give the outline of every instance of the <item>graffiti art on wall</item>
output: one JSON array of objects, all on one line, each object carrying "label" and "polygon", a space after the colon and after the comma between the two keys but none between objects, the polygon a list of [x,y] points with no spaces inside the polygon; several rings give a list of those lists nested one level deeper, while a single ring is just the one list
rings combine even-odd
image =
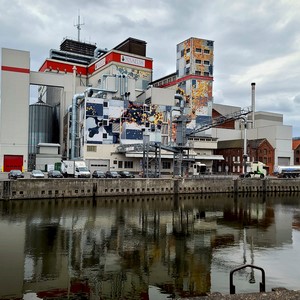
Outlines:
[{"label": "graffiti art on wall", "polygon": [[118,143],[121,139],[134,141],[135,140],[142,141],[143,137],[143,128],[153,126],[159,129],[163,121],[164,115],[163,115],[166,110],[166,106],[157,106],[155,105],[149,106],[129,101],[95,98],[88,98],[86,102],[85,116],[86,140],[88,144]]},{"label": "graffiti art on wall", "polygon": [[212,78],[213,62],[213,42],[206,40],[194,38],[191,38],[177,45],[177,73],[179,78],[181,77],[184,79],[178,83],[178,89],[185,99],[187,104],[190,109],[189,114],[191,121],[189,126],[194,127],[205,121],[206,122],[211,119],[212,111],[212,86],[213,82]]}]

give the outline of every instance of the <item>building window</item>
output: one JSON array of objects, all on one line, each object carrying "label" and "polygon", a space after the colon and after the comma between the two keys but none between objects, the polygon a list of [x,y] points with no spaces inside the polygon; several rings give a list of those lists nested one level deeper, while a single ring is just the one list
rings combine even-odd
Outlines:
[{"label": "building window", "polygon": [[187,48],[186,51],[186,53],[190,53],[190,48]]},{"label": "building window", "polygon": [[199,75],[200,76],[201,75],[201,71],[195,71],[195,75]]},{"label": "building window", "polygon": [[133,161],[124,161],[124,168],[128,169],[132,169],[133,167]]},{"label": "building window", "polygon": [[123,161],[119,161],[118,163],[118,167],[119,169],[123,168]]},{"label": "building window", "polygon": [[209,76],[209,72],[204,72],[204,76]]},{"label": "building window", "polygon": [[190,60],[188,60],[190,59],[186,60],[186,64],[190,64]]},{"label": "building window", "polygon": [[114,164],[116,165],[117,164],[117,160],[114,160],[113,163]]},{"label": "building window", "polygon": [[107,137],[107,133],[103,133],[103,139],[106,139]]},{"label": "building window", "polygon": [[210,52],[210,50],[206,49],[204,49],[204,54],[209,54]]},{"label": "building window", "polygon": [[296,163],[299,163],[299,157],[296,158]]},{"label": "building window", "polygon": [[195,48],[195,52],[201,53],[202,52],[201,48]]},{"label": "building window", "polygon": [[106,101],[103,102],[103,107],[108,107],[108,102]]},{"label": "building window", "polygon": [[210,65],[210,62],[205,60],[204,59],[204,63],[203,61],[204,65]]},{"label": "building window", "polygon": [[95,146],[87,146],[87,152],[96,152],[97,151],[97,147]]},{"label": "building window", "polygon": [[197,59],[195,61],[196,64],[201,64],[201,60]]},{"label": "building window", "polygon": [[190,72],[190,68],[186,68],[185,74],[187,74],[187,76]]},{"label": "building window", "polygon": [[171,169],[171,162],[167,161],[162,161],[162,169]]}]

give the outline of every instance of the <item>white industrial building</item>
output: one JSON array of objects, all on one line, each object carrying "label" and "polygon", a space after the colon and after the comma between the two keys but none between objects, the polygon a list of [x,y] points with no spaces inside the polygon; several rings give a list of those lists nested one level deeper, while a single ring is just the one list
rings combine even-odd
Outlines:
[{"label": "white industrial building", "polygon": [[[84,159],[90,169],[117,170],[129,169],[139,173],[147,157],[147,167],[159,159],[159,168],[167,174],[172,174],[176,167],[186,166],[187,170],[194,161],[205,164],[211,173],[214,161],[223,160],[222,156],[214,155],[218,139],[226,139],[241,138],[245,132],[237,119],[234,130],[219,128],[208,128],[190,137],[186,140],[176,130],[173,123],[179,124],[180,113],[184,114],[181,124],[184,131],[191,132],[204,122],[209,123],[212,119],[212,109],[217,106],[220,113],[226,115],[228,111],[241,110],[238,108],[213,104],[213,41],[191,38],[177,45],[177,72],[154,82],[152,78],[153,60],[146,56],[146,42],[129,38],[111,50],[97,48],[96,46],[66,39],[61,45],[60,50],[50,50],[50,57],[46,59],[38,72],[30,70],[30,53],[26,51],[2,48],[1,61],[0,164],[2,172],[15,168],[21,168],[25,171],[30,170],[37,166],[48,164],[53,165],[58,159]],[[253,128],[247,130],[247,137],[253,139],[263,137],[267,138],[276,150],[276,163],[293,162],[292,143],[292,127],[282,125],[282,115],[269,113],[255,112],[255,122],[250,123]],[[30,85],[39,86],[39,95],[36,103],[30,104]],[[42,146],[49,148],[49,144],[54,144],[53,161],[49,157],[43,162],[42,157],[46,154]],[[169,150],[176,144],[180,144],[181,150],[179,154]],[[145,148],[145,141],[148,146],[152,143],[164,146],[153,149]],[[183,106],[176,96],[179,92],[184,102]]]},{"label": "white industrial building", "polygon": [[[289,165],[293,164],[293,158],[294,156],[292,146],[292,126],[283,124],[283,115],[276,113],[257,111],[248,118],[246,133],[246,139],[252,140],[266,138],[273,147],[275,152],[274,159],[274,165]],[[233,129],[221,128],[212,128],[211,135],[220,141],[240,139],[245,139],[245,132],[244,121],[237,119]],[[224,115],[231,113],[233,111],[237,111],[241,108],[218,104],[214,104],[212,108]]]}]

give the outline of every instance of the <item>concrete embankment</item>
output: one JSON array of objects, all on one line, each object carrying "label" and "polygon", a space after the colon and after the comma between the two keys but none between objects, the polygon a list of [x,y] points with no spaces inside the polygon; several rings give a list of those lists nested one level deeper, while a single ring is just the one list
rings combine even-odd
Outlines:
[{"label": "concrete embankment", "polygon": [[200,178],[176,179],[172,178],[146,179],[135,178],[131,179],[36,179],[4,180],[0,181],[0,199],[42,199],[78,197],[88,197],[148,195],[191,194],[224,193],[242,193],[265,192],[300,192],[300,179],[285,179],[269,178],[261,180],[259,179],[237,179],[222,177],[212,177],[210,178]]}]

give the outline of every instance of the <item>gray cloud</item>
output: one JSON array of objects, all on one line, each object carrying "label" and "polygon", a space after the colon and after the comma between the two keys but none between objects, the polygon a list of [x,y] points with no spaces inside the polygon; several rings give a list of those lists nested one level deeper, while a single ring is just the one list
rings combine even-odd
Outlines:
[{"label": "gray cloud", "polygon": [[36,71],[48,56],[51,48],[58,49],[61,42],[65,37],[77,38],[76,22],[79,13],[84,24],[80,32],[81,40],[96,43],[98,47],[110,49],[127,38],[133,37],[147,41],[147,56],[154,59],[153,80],[176,71],[176,44],[192,36],[215,41],[214,74],[214,102],[245,107],[251,104],[251,82],[256,82],[256,91],[257,109],[284,114],[285,125],[294,125],[294,134],[300,136],[299,120],[300,90],[299,82],[300,68],[300,34],[299,30],[300,20],[299,16],[300,2],[296,1],[260,0],[245,1],[235,0],[203,0],[199,1],[189,0],[155,0],[151,1],[141,0],[88,0],[84,2],[77,0],[54,0],[50,1],[16,0],[0,0],[1,9],[0,16],[1,47],[12,48],[31,51],[31,68]]}]

